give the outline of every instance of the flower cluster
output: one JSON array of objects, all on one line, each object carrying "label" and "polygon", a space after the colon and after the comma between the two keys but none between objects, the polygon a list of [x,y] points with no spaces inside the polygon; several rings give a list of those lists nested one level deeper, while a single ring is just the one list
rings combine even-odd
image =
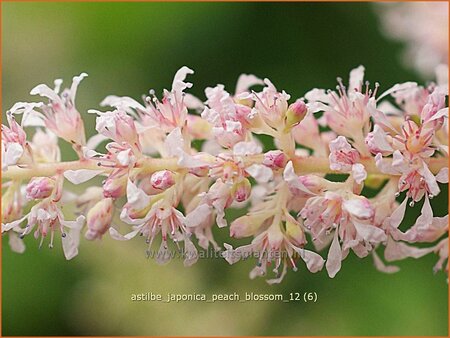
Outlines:
[{"label": "flower cluster", "polygon": [[[59,93],[62,80],[56,80],[54,89],[40,84],[30,92],[47,98],[49,102],[17,103],[7,113],[8,126],[2,125],[2,234],[8,236],[12,251],[24,252],[23,238],[32,232],[41,245],[45,242],[52,248],[55,238],[61,238],[65,258],[71,259],[78,254],[80,236],[92,242],[108,236],[117,241],[127,241],[139,235],[145,239],[148,254],[163,264],[171,258],[170,250],[182,250],[185,266],[193,265],[199,257],[199,250],[216,250],[228,263],[233,264],[250,256],[256,260],[256,266],[250,273],[251,278],[275,272],[268,283],[279,283],[290,269],[296,271],[301,264],[314,273],[324,269],[333,278],[350,252],[361,258],[371,256],[377,269],[389,273],[397,271],[398,267],[384,263],[411,257],[415,258],[434,253],[439,257],[434,270],[448,269],[448,216],[435,216],[430,201],[448,181],[448,82],[441,73],[437,82],[424,87],[412,82],[397,84],[380,95],[378,82],[371,86],[364,78],[364,66],[351,70],[348,87],[340,77],[335,90],[313,89],[297,100],[291,100],[290,95],[277,89],[271,81],[244,74],[238,80],[234,93],[229,93],[223,85],[205,89],[206,100],[201,100],[186,92],[193,85],[185,79],[194,72],[185,66],[176,73],[170,90],[164,90],[160,99],[152,89],[141,103],[130,97],[108,96],[100,104],[104,109],[87,111],[96,115],[96,135],[86,140],[83,118],[74,103],[77,87],[86,74],[74,77],[71,87]],[[246,238],[248,244],[234,248],[228,243],[219,243],[214,239],[215,227],[228,227],[233,241]],[[78,156],[76,161],[62,162],[58,145],[59,139],[69,142]],[[92,184],[81,193],[73,194],[65,183],[80,184],[101,176],[101,185]],[[422,206],[420,215],[413,224],[406,224],[405,212],[419,202]],[[77,218],[68,221],[61,209],[72,203],[77,209]],[[233,220],[226,213],[232,208],[245,208],[246,214]],[[268,149],[260,140],[260,134],[273,138],[273,149]],[[366,187],[377,194],[368,196]]]}]

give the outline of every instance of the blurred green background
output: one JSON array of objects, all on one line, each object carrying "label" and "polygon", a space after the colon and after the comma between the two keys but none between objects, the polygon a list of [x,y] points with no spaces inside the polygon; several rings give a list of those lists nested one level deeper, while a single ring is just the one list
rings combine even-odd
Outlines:
[{"label": "blurred green background", "polygon": [[[249,261],[230,266],[223,260],[202,260],[190,268],[184,268],[179,260],[162,267],[144,258],[145,242],[138,239],[125,243],[114,242],[107,235],[102,242],[82,242],[79,256],[72,261],[66,262],[59,248],[37,250],[38,243],[32,238],[26,238],[27,251],[21,255],[12,253],[3,238],[2,335],[447,335],[448,307],[446,274],[433,275],[432,268],[438,257],[431,255],[418,261],[408,260],[400,263],[401,272],[389,276],[376,271],[370,258],[361,260],[352,255],[344,261],[342,271],[333,279],[329,279],[324,271],[312,275],[303,268],[295,273],[290,271],[281,285],[269,286],[264,279],[249,280],[248,274],[254,263]],[[360,64],[366,65],[366,78],[381,83],[381,90],[406,80],[425,81],[399,63],[402,44],[386,40],[381,34],[372,4],[359,3],[35,3],[2,2],[3,60],[3,112],[18,101],[30,101],[35,99],[27,94],[38,83],[52,84],[54,78],[63,78],[68,86],[73,76],[85,71],[90,75],[81,85],[77,97],[77,108],[83,113],[90,108],[98,108],[98,103],[108,94],[127,95],[138,99],[151,88],[159,91],[170,86],[174,73],[184,64],[194,69],[192,93],[204,100],[203,88],[221,83],[233,92],[237,77],[243,72],[269,78],[278,86],[297,98],[313,87],[334,88],[337,75],[347,79],[349,70]],[[130,302],[131,293],[147,292],[162,293],[224,293],[233,291],[263,293],[318,292],[318,303],[174,303]],[[447,213],[447,189],[432,201],[438,216]],[[88,134],[94,131],[93,117],[86,114]],[[226,237],[227,229],[215,231],[221,244]],[[65,160],[73,157],[68,146],[63,146]]]}]

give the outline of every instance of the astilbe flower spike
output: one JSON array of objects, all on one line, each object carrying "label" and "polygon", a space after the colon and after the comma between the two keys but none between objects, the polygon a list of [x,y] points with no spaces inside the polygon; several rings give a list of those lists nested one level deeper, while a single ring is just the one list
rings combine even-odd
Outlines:
[{"label": "astilbe flower spike", "polygon": [[[284,91],[279,91],[271,81],[244,74],[239,78],[234,93],[230,94],[223,85],[205,89],[205,102],[186,92],[193,85],[185,80],[194,71],[184,66],[176,74],[171,88],[159,98],[153,90],[139,102],[129,97],[108,96],[101,103],[105,110],[88,110],[96,116],[97,134],[86,140],[82,115],[75,107],[75,96],[78,84],[86,75],[75,76],[71,87],[59,93],[62,80],[55,80],[55,90],[40,84],[30,92],[47,98],[49,102],[17,103],[6,114],[8,126],[2,125],[2,234],[8,236],[11,249],[20,253],[25,250],[23,238],[32,232],[41,246],[45,241],[51,248],[56,238],[61,237],[65,257],[70,260],[77,255],[81,234],[90,241],[109,236],[118,241],[127,241],[140,234],[146,242],[148,257],[155,249],[157,262],[166,263],[171,257],[169,251],[174,248],[182,251],[185,266],[193,265],[199,257],[198,248],[216,250],[230,265],[250,256],[256,260],[256,266],[250,273],[250,278],[273,273],[268,283],[279,283],[290,269],[296,271],[304,264],[313,274],[326,267],[329,277],[335,277],[350,251],[362,258],[371,255],[377,269],[391,274],[399,268],[385,263],[409,257],[417,258],[434,252],[438,257],[434,270],[448,270],[448,215],[435,217],[430,200],[441,192],[442,184],[448,184],[448,84],[440,73],[440,81],[424,87],[412,82],[397,84],[383,93],[379,84],[372,85],[364,80],[364,66],[351,70],[348,86],[340,77],[335,90],[313,89],[295,101]],[[221,244],[214,239],[215,227],[229,227],[230,238],[247,239],[248,244],[235,248],[226,242]],[[102,186],[91,186],[79,195],[70,192],[64,182],[81,184],[97,176],[102,177]],[[70,143],[80,159],[62,163],[58,145],[59,139]],[[411,224],[400,227],[406,211],[421,202],[421,215]],[[76,205],[78,218],[68,221],[61,208],[70,203]],[[247,208],[247,213],[229,222],[225,212],[231,208]],[[275,148],[264,152],[258,135],[267,135],[273,138]],[[379,191],[374,197],[363,196],[365,186]],[[343,179],[332,180],[328,174],[340,174]],[[193,146],[195,140],[203,140],[201,148]],[[446,66],[439,66],[439,72],[446,72]],[[106,140],[105,150],[97,149]]]}]

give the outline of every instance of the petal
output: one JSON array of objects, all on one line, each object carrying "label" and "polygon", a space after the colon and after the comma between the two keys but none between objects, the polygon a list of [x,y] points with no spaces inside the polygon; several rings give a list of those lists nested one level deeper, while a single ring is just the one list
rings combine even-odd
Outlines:
[{"label": "petal", "polygon": [[133,238],[140,232],[141,228],[141,227],[136,228],[136,229],[129,233],[125,235],[120,234],[115,228],[111,227],[110,226],[109,231],[110,235],[113,239],[121,241],[124,241],[129,240]]},{"label": "petal", "polygon": [[189,238],[185,238],[184,242],[185,244],[184,249],[184,253],[185,257],[184,264],[185,267],[191,266],[197,262],[199,257],[197,249]]},{"label": "petal", "polygon": [[[329,101],[329,97],[325,90],[324,89],[320,89],[314,88],[306,93],[305,96],[306,99],[311,102],[315,102],[318,101],[328,103]],[[320,110],[324,110],[321,108],[325,108],[327,106],[320,106],[320,109]]]},{"label": "petal", "polygon": [[178,127],[173,130],[168,134],[164,143],[165,148],[168,157],[174,157],[179,156],[180,152],[182,152],[182,151],[184,147],[184,140],[182,136],[181,129]]},{"label": "petal", "polygon": [[84,169],[80,169],[78,170],[68,170],[64,172],[64,177],[72,183],[75,184],[80,184],[85,182],[102,173],[104,171],[102,170],[94,170]]},{"label": "petal", "polygon": [[193,95],[188,93],[184,95],[184,103],[188,109],[196,110],[199,111],[203,110],[205,106],[204,105],[202,101]]},{"label": "petal", "polygon": [[187,227],[195,227],[201,224],[206,221],[209,217],[212,211],[212,209],[209,205],[205,204],[201,204],[198,206],[188,214],[186,216],[184,222]]},{"label": "petal", "polygon": [[88,76],[88,74],[83,72],[78,76],[73,77],[73,81],[70,89],[70,93],[69,94],[73,102],[75,101],[76,94],[79,83],[86,77]]},{"label": "petal", "polygon": [[338,235],[338,231],[335,231],[334,237],[329,250],[327,259],[326,264],[326,269],[330,278],[334,278],[337,273],[340,269],[341,268],[342,254],[341,248],[339,242]]},{"label": "petal", "polygon": [[448,183],[448,167],[445,167],[441,169],[436,176],[436,178],[437,182],[442,183]]},{"label": "petal", "polygon": [[350,93],[355,91],[356,88],[359,92],[363,84],[364,74],[365,70],[364,66],[361,65],[356,68],[351,70],[349,80],[349,87],[348,89]]},{"label": "petal", "polygon": [[419,258],[433,251],[434,247],[428,248],[419,248],[405,244],[406,243],[394,241],[390,236],[388,239],[386,248],[384,254],[386,260],[390,262],[391,261],[401,260],[409,257],[414,258]]},{"label": "petal", "polygon": [[307,250],[303,249],[298,250],[300,251],[295,251],[299,252],[300,256],[306,264],[309,271],[313,273],[315,273],[322,270],[325,260],[318,254],[312,251]]},{"label": "petal", "polygon": [[440,191],[440,189],[437,183],[436,178],[433,174],[428,167],[426,163],[423,163],[423,176],[428,187],[429,192],[434,196],[438,195]]},{"label": "petal", "polygon": [[357,163],[352,165],[352,175],[354,179],[357,184],[361,184],[367,177],[367,173],[365,169],[364,165],[360,164],[361,163]]},{"label": "petal", "polygon": [[414,90],[417,88],[417,83],[413,82],[404,82],[406,83],[396,84],[392,87],[380,95],[377,99],[379,102],[382,98],[392,94],[394,97],[398,94],[402,94],[402,92]]},{"label": "petal", "polygon": [[9,143],[7,147],[5,154],[2,154],[2,168],[5,168],[7,171],[7,167],[11,165],[15,165],[19,160],[22,156],[24,151],[22,146],[18,143]]},{"label": "petal", "polygon": [[283,177],[287,184],[292,187],[312,195],[316,195],[308,189],[305,185],[301,183],[298,176],[295,174],[293,166],[292,161],[289,161],[286,166],[283,173]]},{"label": "petal", "polygon": [[378,271],[384,272],[389,274],[398,272],[400,269],[399,267],[391,265],[385,265],[384,263],[374,250],[373,252],[372,250],[372,255],[374,262],[374,264]]},{"label": "petal", "polygon": [[127,200],[128,202],[134,209],[141,210],[148,206],[150,202],[151,198],[141,189],[136,186],[130,179],[128,179],[127,188]]},{"label": "petal", "polygon": [[362,196],[354,196],[354,197],[344,201],[342,205],[343,209],[352,215],[358,218],[363,219],[367,219],[372,217],[374,213],[374,210],[368,199]]},{"label": "petal", "polygon": [[448,107],[441,109],[434,114],[431,118],[426,121],[427,122],[436,120],[442,117],[447,117],[448,119]]},{"label": "petal", "polygon": [[239,142],[233,146],[233,154],[237,156],[244,156],[257,154],[261,153],[262,149],[260,145],[259,145],[255,142]]},{"label": "petal", "polygon": [[398,175],[399,173],[392,165],[392,163],[388,160],[383,158],[382,154],[381,153],[377,153],[375,157],[375,163],[377,168],[383,173],[384,173],[392,175]]},{"label": "petal", "polygon": [[49,98],[50,100],[55,101],[60,101],[60,100],[59,96],[55,93],[55,91],[50,88],[46,85],[44,84],[40,84],[33,88],[30,92],[31,95],[38,95]]},{"label": "petal", "polygon": [[184,89],[192,87],[192,83],[187,82],[183,82],[188,74],[194,74],[193,70],[185,66],[183,66],[176,72],[172,85],[172,92],[181,95],[181,92],[185,90]]},{"label": "petal", "polygon": [[128,113],[129,112],[131,112],[126,108],[132,108],[130,109],[145,111],[146,109],[144,106],[132,98],[130,97],[125,96],[121,97],[113,95],[110,95],[106,97],[105,98],[100,104],[101,107],[110,106],[119,109],[126,109]]},{"label": "petal", "polygon": [[259,183],[266,183],[270,181],[273,177],[273,173],[271,169],[263,165],[255,164],[254,164],[244,170],[253,177]]},{"label": "petal", "polygon": [[9,235],[9,243],[11,250],[17,253],[23,253],[25,250],[25,246],[23,240],[19,238],[19,237],[16,233],[12,232],[10,232]]},{"label": "petal", "polygon": [[241,74],[238,79],[237,82],[235,91],[235,95],[236,95],[248,90],[251,87],[257,85],[263,85],[264,83],[261,79],[252,74]]},{"label": "petal", "polygon": [[386,241],[387,237],[384,231],[381,229],[375,226],[355,222],[353,223],[358,234],[366,241],[372,243],[378,243]]},{"label": "petal", "polygon": [[388,218],[389,224],[390,226],[394,228],[398,228],[402,221],[404,217],[408,198],[406,197],[402,203],[393,211],[392,215]]},{"label": "petal", "polygon": [[75,257],[78,253],[78,249],[80,238],[80,232],[85,220],[85,216],[79,216],[76,221],[66,221],[61,219],[60,221],[64,226],[69,228],[70,230],[67,232],[65,237],[62,237],[62,243],[64,254],[66,259],[69,260]]},{"label": "petal", "polygon": [[158,252],[155,260],[157,264],[162,265],[168,264],[171,258],[171,253],[169,250],[166,242],[162,241]]},{"label": "petal", "polygon": [[101,134],[96,134],[90,138],[89,139],[87,142],[86,146],[88,149],[95,150],[100,143],[108,139],[108,138]]}]

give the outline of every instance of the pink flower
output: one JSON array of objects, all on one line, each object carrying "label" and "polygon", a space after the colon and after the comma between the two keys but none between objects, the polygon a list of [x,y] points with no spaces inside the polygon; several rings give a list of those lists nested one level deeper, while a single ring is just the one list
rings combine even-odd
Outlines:
[{"label": "pink flower", "polygon": [[55,80],[55,90],[50,89],[47,85],[41,84],[32,89],[30,93],[32,95],[40,95],[49,99],[49,103],[40,107],[43,115],[35,116],[42,119],[47,127],[58,136],[73,144],[81,146],[85,145],[85,136],[84,125],[82,120],[80,114],[75,107],[75,100],[77,88],[82,79],[88,76],[85,72],[77,76],[74,77],[70,89],[65,89],[60,96],[59,92],[62,80]]},{"label": "pink flower", "polygon": [[240,141],[244,141],[248,132],[247,130],[252,122],[252,118],[251,107],[247,99],[248,93],[245,92],[249,87],[258,84],[262,84],[261,80],[251,75],[242,74],[238,81],[236,92],[236,96],[232,97],[224,88],[224,86],[220,84],[213,88],[209,87],[204,90],[207,98],[206,105],[207,105],[202,113],[202,118],[208,121],[212,126],[212,131],[218,143],[224,147],[229,148]]},{"label": "pink flower", "polygon": [[38,199],[43,199],[49,197],[53,192],[55,188],[55,180],[51,178],[45,177],[36,177],[31,179],[26,188],[26,195],[27,199],[31,200]]},{"label": "pink flower", "polygon": [[5,231],[14,228],[22,223],[27,218],[27,225],[20,236],[22,238],[31,232],[36,225],[37,228],[34,233],[36,240],[40,235],[41,238],[39,246],[42,246],[43,241],[50,232],[50,240],[49,247],[53,249],[53,243],[55,232],[61,232],[62,243],[64,254],[67,260],[74,258],[78,254],[79,236],[80,232],[85,220],[85,216],[80,216],[74,221],[67,221],[65,220],[61,211],[55,202],[45,199],[32,207],[29,214],[19,219],[6,224],[5,225],[2,230]]},{"label": "pink flower", "polygon": [[7,119],[9,127],[2,124],[2,135],[1,139],[2,153],[2,169],[3,171],[7,170],[8,166],[17,164],[21,162],[25,162],[30,161],[32,156],[30,148],[26,140],[26,134],[21,125],[17,123],[12,113],[7,113]]},{"label": "pink flower", "polygon": [[184,90],[192,87],[192,83],[184,82],[187,75],[195,73],[194,71],[183,65],[176,73],[173,81],[171,91],[165,90],[161,101],[156,97],[153,90],[150,90],[150,96],[146,97],[145,107],[130,97],[107,96],[100,105],[105,106],[112,106],[118,109],[124,109],[130,113],[135,112],[142,126],[146,127],[143,131],[149,127],[156,127],[160,128],[165,132],[169,132],[175,128],[184,126],[187,116],[189,107],[196,109],[201,109],[203,105],[196,98],[191,95],[185,94]]},{"label": "pink flower", "polygon": [[[136,236],[138,233],[145,237],[148,248],[147,254],[150,254],[151,247],[155,237],[161,233],[162,237],[162,241],[156,260],[159,264],[166,264],[170,258],[167,241],[169,237],[176,243],[184,241],[185,245],[185,249],[189,249],[189,254],[184,261],[185,265],[192,265],[198,259],[197,252],[190,239],[186,231],[184,224],[184,217],[182,213],[166,203],[164,200],[159,200],[153,204],[147,215],[142,219],[135,219],[120,217],[133,225],[133,231],[124,236],[119,233],[114,228],[110,228],[110,233],[113,238],[117,240],[128,240]],[[121,213],[126,215],[126,209]]]},{"label": "pink flower", "polygon": [[109,112],[95,112],[99,115],[96,119],[96,130],[104,136],[113,140],[121,145],[124,143],[130,145],[135,151],[140,152],[141,147],[133,118],[129,116],[124,112],[119,110]]},{"label": "pink flower", "polygon": [[268,229],[262,232],[254,238],[251,244],[234,249],[229,244],[225,244],[226,251],[222,255],[231,265],[242,259],[246,259],[250,257],[254,257],[258,259],[257,265],[250,273],[250,278],[254,278],[257,276],[264,276],[267,271],[267,267],[273,263],[274,271],[277,277],[266,281],[270,284],[280,283],[286,274],[288,264],[292,266],[294,272],[298,269],[294,260],[298,255],[306,264],[308,269],[314,273],[319,271],[323,268],[324,261],[319,255],[311,251],[303,249],[306,240],[298,222],[291,218],[286,223],[286,230],[283,232],[280,226],[275,219]]},{"label": "pink flower", "polygon": [[361,184],[367,177],[367,173],[364,167],[361,163],[357,163],[360,161],[360,156],[359,152],[355,149],[353,149],[344,136],[339,136],[329,144],[330,150],[329,161],[330,159],[330,169],[338,171],[347,172],[351,172],[354,179],[355,179],[356,183]]},{"label": "pink flower", "polygon": [[[373,207],[368,199],[362,196],[358,196],[347,190],[343,189],[344,190],[328,191],[321,195],[309,198],[306,203],[305,207],[301,210],[300,214],[304,221],[304,225],[313,236],[313,240],[321,242],[334,230],[334,237],[328,255],[326,267],[330,277],[334,277],[341,267],[341,261],[347,254],[350,248],[360,257],[364,257],[372,250],[373,246],[386,240],[386,233],[381,229],[372,225],[372,221],[375,213]],[[342,248],[339,242],[342,241]]]},{"label": "pink flower", "polygon": [[333,91],[326,92],[322,89],[314,89],[305,94],[305,98],[309,101],[309,106],[312,111],[324,111],[325,120],[328,126],[339,135],[353,138],[357,143],[365,132],[367,132],[369,125],[370,111],[375,108],[376,102],[374,98],[377,92],[378,84],[376,84],[374,91],[368,89],[368,84],[363,90],[364,66],[359,66],[350,72],[349,86],[347,90],[339,77],[338,82],[337,92]]}]

